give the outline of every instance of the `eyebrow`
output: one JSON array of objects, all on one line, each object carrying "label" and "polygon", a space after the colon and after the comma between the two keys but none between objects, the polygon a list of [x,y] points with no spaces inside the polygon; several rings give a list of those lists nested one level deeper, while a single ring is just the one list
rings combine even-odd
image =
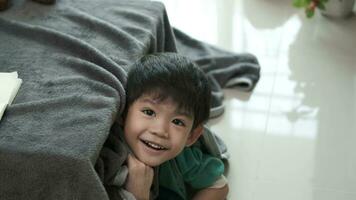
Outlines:
[{"label": "eyebrow", "polygon": [[178,115],[182,115],[192,120],[193,120],[193,115],[183,110],[177,110],[174,112]]},{"label": "eyebrow", "polygon": [[155,101],[151,98],[146,98],[148,97],[142,99],[139,101],[145,102],[143,103],[157,104],[158,102],[159,101]]},{"label": "eyebrow", "polygon": [[[193,120],[193,115],[186,111],[181,109],[177,109],[173,112],[177,115],[182,115],[186,117],[188,117],[188,118]],[[141,101],[144,103],[148,103],[153,105],[157,105],[160,101],[156,101],[151,98],[145,97],[147,98],[143,98]]]}]

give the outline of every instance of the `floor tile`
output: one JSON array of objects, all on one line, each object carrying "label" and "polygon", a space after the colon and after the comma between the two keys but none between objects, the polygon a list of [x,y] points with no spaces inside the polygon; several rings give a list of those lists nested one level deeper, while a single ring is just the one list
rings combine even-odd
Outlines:
[{"label": "floor tile", "polygon": [[210,128],[225,140],[231,154],[228,179],[230,187],[229,199],[250,200],[335,200],[356,200],[356,53],[356,16],[345,20],[326,18],[317,12],[313,19],[307,19],[303,10],[292,7],[292,1],[276,0],[162,0],[166,5],[171,24],[198,39],[236,53],[250,52],[257,57],[261,66],[261,77],[253,92],[247,93],[232,89],[225,89],[225,113],[220,117],[209,122]]}]

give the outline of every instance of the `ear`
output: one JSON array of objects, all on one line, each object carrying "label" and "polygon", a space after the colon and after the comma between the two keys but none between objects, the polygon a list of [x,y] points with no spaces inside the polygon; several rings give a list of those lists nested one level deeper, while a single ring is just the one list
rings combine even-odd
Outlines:
[{"label": "ear", "polygon": [[199,125],[194,129],[192,130],[187,140],[186,145],[186,146],[190,146],[195,143],[202,134],[204,129],[203,125]]}]

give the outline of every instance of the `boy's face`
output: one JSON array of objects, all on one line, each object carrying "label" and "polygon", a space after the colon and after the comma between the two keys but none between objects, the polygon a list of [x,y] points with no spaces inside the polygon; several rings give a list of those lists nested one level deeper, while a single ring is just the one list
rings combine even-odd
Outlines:
[{"label": "boy's face", "polygon": [[196,141],[200,135],[202,130],[200,126],[192,131],[193,121],[193,117],[178,111],[177,105],[170,97],[162,101],[157,101],[154,95],[143,95],[129,106],[124,125],[124,135],[128,144],[137,158],[142,162],[152,167],[157,166],[168,160],[172,159],[178,155],[186,145],[190,145]]}]

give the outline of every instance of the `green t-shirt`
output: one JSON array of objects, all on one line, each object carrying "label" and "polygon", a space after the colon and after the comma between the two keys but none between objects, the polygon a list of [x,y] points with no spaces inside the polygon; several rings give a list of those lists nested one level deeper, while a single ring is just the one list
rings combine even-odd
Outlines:
[{"label": "green t-shirt", "polygon": [[194,146],[192,147],[186,147],[177,157],[162,164],[159,168],[159,184],[160,186],[159,199],[188,199],[189,195],[190,195],[186,188],[192,189],[193,191],[209,187],[209,186],[213,185],[216,180],[219,179],[224,172],[224,166],[223,162],[219,159],[209,154],[203,153],[200,148]]}]

